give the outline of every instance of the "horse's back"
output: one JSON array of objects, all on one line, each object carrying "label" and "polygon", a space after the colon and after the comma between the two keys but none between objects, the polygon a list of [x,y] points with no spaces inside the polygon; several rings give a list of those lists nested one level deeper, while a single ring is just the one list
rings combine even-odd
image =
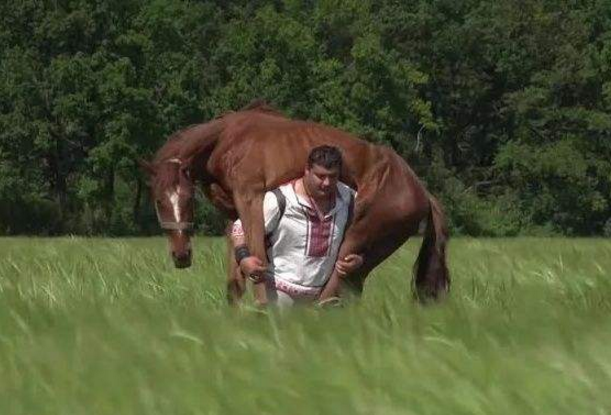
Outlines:
[{"label": "horse's back", "polygon": [[420,182],[404,160],[388,147],[369,143],[346,132],[323,124],[310,121],[294,120],[275,112],[260,111],[255,109],[236,112],[224,116],[224,129],[219,154],[226,158],[230,152],[234,163],[232,168],[240,173],[240,180],[251,185],[263,181],[267,189],[302,175],[309,154],[313,147],[326,144],[337,146],[343,153],[345,167],[341,179],[357,189],[368,188],[376,198],[385,200],[403,210],[413,210],[408,205],[424,200],[424,190]]},{"label": "horse's back", "polygon": [[345,164],[351,171],[345,175],[350,176],[349,181],[354,182],[351,176],[362,174],[362,162],[368,159],[367,154],[371,145],[346,132],[316,122],[290,119],[278,114],[255,111],[241,111],[224,116],[224,130],[216,153],[226,158],[228,154],[235,159],[247,159],[257,163],[261,172],[272,182],[277,182],[272,177],[281,175],[283,179],[303,172],[309,153],[313,148],[322,145],[332,145],[340,148],[344,156]]}]

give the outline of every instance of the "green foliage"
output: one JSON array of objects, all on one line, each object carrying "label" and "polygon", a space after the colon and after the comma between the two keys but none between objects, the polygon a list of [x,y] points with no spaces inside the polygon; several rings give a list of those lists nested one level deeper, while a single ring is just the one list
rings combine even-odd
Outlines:
[{"label": "green foliage", "polygon": [[[537,0],[481,1],[321,1],[269,0],[232,2],[169,0],[53,1],[24,0],[0,5],[0,232],[111,234],[150,233],[156,228],[136,160],[149,157],[173,131],[240,107],[256,98],[263,98],[291,116],[321,121],[393,148],[410,163],[446,204],[455,232],[497,236],[530,233],[604,235],[611,213],[611,7],[607,0],[577,2]],[[219,233],[221,217],[204,204],[198,214],[205,232]],[[22,215],[28,208],[39,213]]]},{"label": "green foliage", "polygon": [[226,226],[227,228],[228,219],[221,213],[206,199],[202,196],[197,198],[199,203],[196,206],[195,219],[196,223],[200,224],[198,227],[199,231],[206,235],[211,235],[220,236],[225,234]]},{"label": "green foliage", "polygon": [[[609,209],[608,196],[602,193],[595,165],[578,150],[571,139],[540,145],[509,143],[497,154],[496,166],[500,176],[505,178],[523,204],[523,210],[530,212],[535,223],[548,223],[558,232],[565,232],[571,234],[587,231],[595,231],[595,227],[602,228],[604,215]],[[603,168],[609,168],[605,162]]]},{"label": "green foliage", "polygon": [[457,178],[455,173],[446,167],[438,156],[433,160],[427,176],[428,180],[427,185],[431,189],[435,191],[439,199],[443,201],[445,212],[449,220],[448,224],[452,234],[457,235],[488,236],[494,237],[503,236],[514,236],[527,231],[528,219],[523,217],[515,195],[508,193],[489,198],[482,193],[481,188],[490,184],[489,182],[478,182],[471,186],[467,186]]}]

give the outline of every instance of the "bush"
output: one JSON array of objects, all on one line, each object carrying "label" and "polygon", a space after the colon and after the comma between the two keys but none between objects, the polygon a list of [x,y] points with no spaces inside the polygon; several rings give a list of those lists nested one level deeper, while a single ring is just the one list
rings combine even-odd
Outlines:
[{"label": "bush", "polygon": [[23,199],[19,198],[9,201],[5,201],[0,204],[0,234],[8,235],[25,234],[48,235],[56,234],[62,231],[61,226],[61,213],[58,203],[52,200],[36,197],[27,197]]},{"label": "bush", "polygon": [[611,237],[611,218],[606,221],[606,222],[603,229],[603,235],[606,237]]},{"label": "bush", "polygon": [[447,188],[439,195],[444,204],[452,233],[460,235],[501,237],[502,236],[516,236],[526,224],[523,216],[516,205],[508,195],[494,198],[485,198],[478,196],[472,188],[467,188],[457,179],[449,180]]},{"label": "bush", "polygon": [[224,235],[225,228],[228,221],[228,218],[211,204],[205,197],[198,197],[196,202],[195,217],[196,228],[206,235],[215,236]]}]

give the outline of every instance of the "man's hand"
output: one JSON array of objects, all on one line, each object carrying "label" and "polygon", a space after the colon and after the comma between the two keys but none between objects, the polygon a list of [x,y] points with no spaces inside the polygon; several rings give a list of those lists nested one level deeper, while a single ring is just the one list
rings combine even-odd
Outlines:
[{"label": "man's hand", "polygon": [[254,282],[261,282],[264,278],[264,272],[267,270],[263,263],[258,257],[254,256],[249,256],[241,260],[239,265],[241,270],[243,274]]},{"label": "man's hand", "polygon": [[350,254],[345,257],[336,261],[335,267],[339,275],[343,277],[353,272],[359,268],[363,263],[363,259],[362,255],[354,254]]}]

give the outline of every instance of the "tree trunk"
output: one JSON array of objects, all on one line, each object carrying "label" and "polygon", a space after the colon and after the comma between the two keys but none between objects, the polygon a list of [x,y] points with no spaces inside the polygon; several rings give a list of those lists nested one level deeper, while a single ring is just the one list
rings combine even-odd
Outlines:
[{"label": "tree trunk", "polygon": [[139,176],[136,181],[136,191],[133,206],[133,222],[137,225],[139,230],[141,228],[140,223],[140,209],[141,203],[142,185],[142,181]]},{"label": "tree trunk", "polygon": [[114,167],[111,167],[106,177],[105,190],[104,194],[105,194],[104,208],[105,210],[105,220],[108,227],[112,222],[113,206],[114,198],[115,176],[115,172]]}]

